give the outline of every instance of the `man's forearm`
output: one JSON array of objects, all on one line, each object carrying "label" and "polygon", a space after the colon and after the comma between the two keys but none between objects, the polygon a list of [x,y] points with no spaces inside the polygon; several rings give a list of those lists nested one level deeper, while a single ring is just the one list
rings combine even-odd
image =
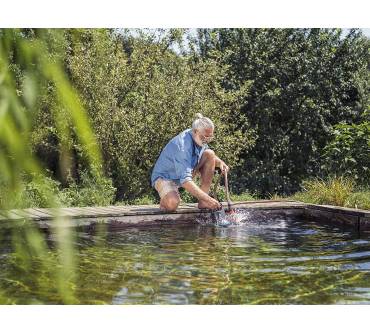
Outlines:
[{"label": "man's forearm", "polygon": [[220,167],[220,164],[222,161],[219,157],[215,156],[215,167]]},{"label": "man's forearm", "polygon": [[209,197],[210,196],[200,189],[194,181],[188,181],[184,183],[183,182],[182,187],[188,192],[199,200],[207,200]]}]

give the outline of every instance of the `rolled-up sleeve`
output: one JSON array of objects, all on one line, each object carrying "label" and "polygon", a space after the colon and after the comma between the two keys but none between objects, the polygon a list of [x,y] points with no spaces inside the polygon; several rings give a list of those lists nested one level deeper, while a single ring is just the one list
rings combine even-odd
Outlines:
[{"label": "rolled-up sleeve", "polygon": [[187,181],[191,181],[192,179],[192,168],[191,164],[192,158],[191,151],[188,149],[183,149],[179,148],[179,150],[173,155],[173,159],[176,173],[181,185]]}]

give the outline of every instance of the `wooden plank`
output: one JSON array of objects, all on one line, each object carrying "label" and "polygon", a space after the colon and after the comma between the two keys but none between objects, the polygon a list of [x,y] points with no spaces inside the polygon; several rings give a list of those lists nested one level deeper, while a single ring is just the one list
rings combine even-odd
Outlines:
[{"label": "wooden plank", "polygon": [[369,210],[365,210],[352,208],[335,206],[325,205],[307,204],[308,207],[319,210],[324,210],[339,213],[347,214],[364,217],[369,216],[370,216],[370,212]]},{"label": "wooden plank", "polygon": [[73,218],[85,217],[84,216],[84,214],[81,214],[78,209],[74,208],[69,208],[63,207],[62,209],[61,207],[61,212],[62,216],[67,216]]},{"label": "wooden plank", "polygon": [[88,209],[90,210],[75,208],[62,208],[61,210],[63,215],[64,215],[75,218],[87,216],[92,216],[107,215],[107,212],[103,211],[104,212],[94,209]]},{"label": "wooden plank", "polygon": [[81,207],[79,208],[69,209],[65,209],[65,211],[75,215],[74,216],[74,217],[85,216],[93,216],[91,217],[97,216],[95,217],[104,216],[115,216],[125,214],[125,212],[119,211],[115,211],[110,209],[91,207]]},{"label": "wooden plank", "polygon": [[104,207],[102,208],[108,211],[117,212],[126,212],[130,210],[130,207],[123,207],[125,208],[119,207],[114,207],[110,206],[108,207]]},{"label": "wooden plank", "polygon": [[7,220],[11,220],[24,219],[24,217],[19,215],[15,213],[10,210],[7,211],[2,213],[2,214],[5,218]]},{"label": "wooden plank", "polygon": [[106,208],[111,209],[111,208],[116,209],[124,210],[128,210],[132,207],[139,207],[134,205],[132,206],[128,206],[128,205],[126,206],[106,206]]},{"label": "wooden plank", "polygon": [[159,209],[159,207],[155,208],[142,206],[131,206],[129,207],[124,208],[126,209],[119,208],[117,209],[111,208],[113,213],[114,212],[120,213],[127,214],[125,213],[132,214],[137,214],[137,212],[142,211],[149,212],[153,212]]},{"label": "wooden plank", "polygon": [[77,208],[72,207],[68,208],[69,207],[65,207],[61,208],[64,213],[72,214],[73,216],[77,216],[81,213],[79,209]]},{"label": "wooden plank", "polygon": [[[84,217],[87,216],[93,216],[101,214],[106,215],[106,211],[98,210],[94,208],[88,207],[64,207],[60,208],[60,214],[64,216],[74,217],[78,218],[80,216]],[[57,212],[58,211],[53,208],[46,208],[48,209],[43,209],[42,212],[43,213],[51,218],[53,218],[53,214]]]},{"label": "wooden plank", "polygon": [[93,207],[88,209],[91,211],[92,211],[96,214],[100,215],[115,214],[119,214],[123,212],[119,212],[111,209],[107,209],[99,207]]},{"label": "wooden plank", "polygon": [[27,209],[14,209],[10,211],[18,215],[19,215],[28,219],[32,219],[39,218],[39,216],[34,213],[32,213],[28,211],[25,210]]},{"label": "wooden plank", "polygon": [[107,216],[116,214],[118,214],[111,211],[107,211],[99,209],[93,209],[88,212],[90,212],[96,216]]},{"label": "wooden plank", "polygon": [[134,215],[137,215],[141,213],[156,213],[160,211],[159,207],[157,208],[133,208],[128,211],[128,213],[130,213]]},{"label": "wooden plank", "polygon": [[63,208],[45,208],[44,211],[48,214],[49,214],[53,217],[57,215],[63,217],[74,217],[74,214],[71,212],[67,211]]},{"label": "wooden plank", "polygon": [[92,209],[100,211],[107,211],[105,212],[110,211],[108,212],[112,211],[111,209],[104,206],[94,206],[92,207],[82,207],[80,208],[87,209]]},{"label": "wooden plank", "polygon": [[[55,208],[29,208],[21,210],[17,209],[8,211],[10,215],[8,218],[5,211],[0,212],[0,220],[17,219],[21,219],[25,217],[33,219],[52,219],[57,212],[61,216],[76,218],[84,218],[115,217],[126,216],[130,217],[151,216],[153,220],[159,216],[166,216],[170,219],[176,219],[181,215],[207,214],[211,211],[205,209],[199,210],[196,203],[182,203],[179,207],[176,212],[165,213],[159,209],[159,205],[104,206],[86,207],[65,207],[57,209]],[[370,215],[370,211],[359,210],[339,207],[318,205],[307,204],[299,202],[283,200],[260,200],[258,201],[252,201],[236,202],[231,205],[235,208],[242,208],[257,210],[267,210],[271,211],[276,210],[302,209],[304,208],[311,213],[311,217],[329,217],[334,218],[333,213],[337,213],[341,220],[354,220],[351,218],[347,218],[348,215],[366,217],[366,221]],[[223,206],[227,208],[227,203],[223,201]]]},{"label": "wooden plank", "polygon": [[108,207],[111,209],[121,211],[129,211],[134,209],[136,210],[141,209],[143,208],[148,210],[153,209],[157,207],[159,207],[159,204],[158,206],[146,205],[130,205],[132,206],[116,207]]},{"label": "wooden plank", "polygon": [[334,221],[340,222],[344,224],[351,225],[358,227],[358,225],[360,222],[360,218],[361,217],[350,214],[346,214],[334,212],[332,218],[333,222]]},{"label": "wooden plank", "polygon": [[360,230],[360,231],[369,230],[370,230],[370,217],[360,217],[360,222],[359,220],[360,226],[359,224]]},{"label": "wooden plank", "polygon": [[51,215],[46,213],[42,208],[28,208],[24,210],[27,211],[36,215],[40,217],[41,218],[53,217]]},{"label": "wooden plank", "polygon": [[76,217],[81,216],[85,217],[90,216],[92,217],[97,216],[97,217],[103,214],[104,215],[111,214],[115,212],[107,211],[102,212],[101,210],[97,210],[93,208],[88,208],[82,207],[84,208],[75,208],[73,211]]}]

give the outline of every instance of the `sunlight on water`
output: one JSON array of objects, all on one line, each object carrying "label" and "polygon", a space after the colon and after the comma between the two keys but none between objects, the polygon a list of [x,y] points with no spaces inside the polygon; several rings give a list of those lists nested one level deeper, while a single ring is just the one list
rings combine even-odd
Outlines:
[{"label": "sunlight on water", "polygon": [[265,223],[273,219],[267,217],[266,214],[254,210],[242,209],[232,209],[231,211],[227,211],[223,210],[212,212],[210,217],[200,218],[197,219],[197,222],[202,225],[213,225],[217,227],[230,227],[244,225],[250,222],[256,223],[259,219],[263,219]]},{"label": "sunlight on water", "polygon": [[[281,215],[274,215],[261,211],[238,210],[224,218],[232,220],[227,227],[221,227],[209,218],[199,221],[199,225],[183,226],[172,226],[103,230],[96,228],[78,229],[74,243],[76,248],[77,278],[73,288],[76,292],[76,303],[81,304],[370,304],[370,235],[360,236],[353,229],[345,230],[332,223],[322,224]],[[37,303],[56,304],[62,303],[56,292],[55,283],[48,267],[32,261],[32,274],[24,274],[21,264],[15,255],[9,238],[4,238],[0,244],[0,290],[4,303],[31,304]],[[45,235],[49,244],[51,257],[56,254],[53,235]]]}]

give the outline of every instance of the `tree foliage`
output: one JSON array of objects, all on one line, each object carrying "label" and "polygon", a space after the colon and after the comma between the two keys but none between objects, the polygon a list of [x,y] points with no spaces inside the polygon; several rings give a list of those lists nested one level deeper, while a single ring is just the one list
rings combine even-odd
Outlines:
[{"label": "tree foliage", "polygon": [[360,184],[364,186],[370,186],[370,121],[365,121],[359,124],[339,124],[334,127],[333,138],[324,149],[325,166],[329,173],[343,175],[354,178]]},{"label": "tree foliage", "polygon": [[[194,61],[193,57],[181,57],[170,49],[168,43],[171,38],[163,38],[158,42],[154,43],[151,37],[146,35],[133,36],[119,34],[105,29],[103,30],[81,30],[66,31],[67,51],[65,59],[66,69],[75,87],[81,94],[84,105],[88,112],[102,152],[106,174],[112,178],[113,184],[117,189],[117,200],[131,200],[152,192],[149,181],[151,170],[161,150],[170,139],[186,128],[190,127],[195,113],[200,112],[212,118],[215,123],[217,139],[213,147],[221,157],[226,159],[231,166],[240,164],[239,151],[251,146],[253,142],[252,132],[241,131],[234,121],[243,118],[238,112],[241,93],[237,92],[227,92],[220,85],[225,70],[214,61]],[[37,131],[46,131],[41,129],[50,125],[46,141],[36,140],[37,151],[48,154],[48,151],[56,151],[54,129],[50,124],[41,127],[39,122]],[[85,168],[78,144],[71,142],[77,163],[71,166],[70,175],[79,180],[79,173]],[[40,122],[48,121],[49,103],[45,103],[44,116],[40,116]],[[53,159],[45,155],[43,159],[49,161],[49,167],[53,168]],[[248,123],[244,118],[243,122],[246,127]]]},{"label": "tree foliage", "polygon": [[[58,82],[48,79],[41,80],[38,91],[30,95],[29,82],[33,80],[18,57],[10,51],[8,67],[15,81],[12,89],[25,100],[30,96],[35,111],[28,127],[28,141],[32,154],[38,157],[44,169],[50,170],[49,177],[50,188],[59,189],[61,201],[66,205],[108,204],[118,200],[132,201],[142,197],[153,197],[155,192],[150,186],[150,172],[161,150],[172,137],[190,126],[195,113],[200,112],[214,120],[216,127],[216,140],[211,144],[217,154],[231,166],[231,186],[234,191],[252,193],[259,196],[268,196],[273,193],[289,194],[299,189],[304,179],[338,172],[355,175],[359,183],[366,183],[368,156],[362,145],[368,141],[368,126],[362,116],[369,102],[369,40],[357,30],[351,30],[347,36],[343,36],[340,29],[198,29],[197,34],[184,43],[184,29],[153,30],[69,29],[26,29],[17,33],[24,42],[37,42],[43,45],[44,58],[51,63],[59,63],[64,67]],[[86,148],[95,141],[78,135],[89,122],[96,136],[96,144],[101,152],[100,166],[103,172],[96,173]],[[25,194],[18,196],[17,202],[29,205],[45,202],[38,186],[30,184],[24,188]],[[67,105],[76,99],[89,117],[81,118]],[[73,92],[63,93],[58,84],[67,79],[78,94]],[[53,72],[37,66],[37,61],[33,60],[36,66],[32,74]],[[22,200],[29,193],[30,200]]]},{"label": "tree foliage", "polygon": [[245,164],[237,170],[237,185],[241,191],[246,188],[264,195],[275,192],[288,194],[297,190],[303,179],[315,175],[321,175],[323,171],[321,157],[324,149],[331,137],[333,127],[340,122],[358,123],[367,106],[366,102],[369,94],[369,40],[356,30],[351,30],[347,36],[343,36],[340,29],[200,29],[196,40],[199,52],[204,59],[212,59],[215,51],[221,54],[221,64],[229,66],[228,73],[222,83],[225,89],[235,91],[246,81],[251,81],[250,89],[240,110],[257,134],[256,144],[252,150],[240,153]]}]

